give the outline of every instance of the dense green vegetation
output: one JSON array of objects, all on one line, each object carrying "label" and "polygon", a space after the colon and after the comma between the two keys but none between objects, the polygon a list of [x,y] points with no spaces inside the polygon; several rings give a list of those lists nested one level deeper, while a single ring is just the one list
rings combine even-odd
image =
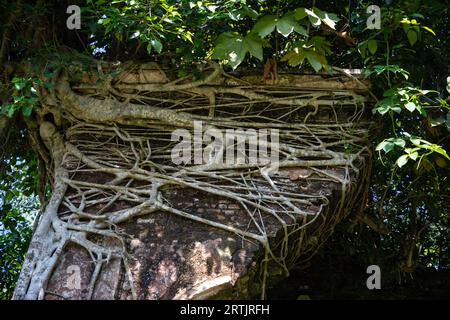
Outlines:
[{"label": "dense green vegetation", "polygon": [[[161,0],[13,1],[0,0],[0,78],[0,145],[0,298],[10,298],[31,233],[33,220],[40,202],[45,202],[46,173],[39,169],[39,156],[32,152],[33,140],[26,132],[35,107],[39,102],[39,87],[51,87],[56,74],[64,69],[75,78],[88,71],[93,60],[154,62],[169,66],[179,78],[192,73],[200,79],[205,61],[216,60],[235,72],[246,70],[263,72],[266,59],[276,59],[279,72],[333,72],[335,67],[363,69],[372,82],[372,91],[377,100],[373,110],[373,118],[380,124],[373,138],[375,163],[366,214],[371,220],[371,229],[354,216],[340,226],[326,249],[341,252],[334,258],[353,257],[355,265],[381,264],[392,282],[423,268],[442,270],[450,268],[450,192],[449,157],[446,150],[450,150],[450,55],[449,7],[445,0],[355,1],[212,0],[207,1]],[[69,30],[66,26],[68,4],[78,4],[81,8],[81,30]],[[366,11],[369,4],[381,7],[381,29],[367,29],[366,21],[372,15]]]}]

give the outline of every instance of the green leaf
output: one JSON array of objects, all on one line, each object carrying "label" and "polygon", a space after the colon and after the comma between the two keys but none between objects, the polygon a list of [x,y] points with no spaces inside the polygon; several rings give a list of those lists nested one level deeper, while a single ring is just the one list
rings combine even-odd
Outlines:
[{"label": "green leaf", "polygon": [[306,36],[307,32],[305,28],[298,23],[295,19],[295,16],[292,12],[287,14],[280,18],[273,16],[266,16],[260,19],[255,25],[251,33],[256,33],[263,37],[264,37],[271,33],[276,27],[277,31],[285,37],[289,36],[293,31]]},{"label": "green leaf", "polygon": [[408,154],[409,158],[410,158],[414,161],[418,158],[418,154],[419,155],[417,151],[413,152],[412,152]]},{"label": "green leaf", "polygon": [[382,150],[386,153],[390,152],[393,148],[394,148],[395,144],[386,140],[378,144],[375,150],[377,151],[381,151]]},{"label": "green leaf", "polygon": [[440,145],[434,144],[431,143],[423,139],[416,137],[411,136],[410,140],[412,144],[413,143],[416,147],[438,153],[450,160],[450,158],[447,153]]},{"label": "green leaf", "polygon": [[26,106],[22,108],[22,112],[25,117],[29,117],[31,115],[33,108],[33,106],[28,106],[30,105]]},{"label": "green leaf", "polygon": [[308,9],[305,9],[305,11],[308,15],[308,17],[312,25],[317,26],[319,26],[321,24],[321,20],[316,14],[316,13]]},{"label": "green leaf", "polygon": [[151,54],[152,48],[152,47],[151,43],[148,43],[146,48],[148,53]]},{"label": "green leaf", "polygon": [[256,19],[258,16],[259,15],[258,12],[251,8],[247,6],[243,6],[243,7],[242,11],[249,17],[253,19]]},{"label": "green leaf", "polygon": [[231,51],[228,55],[228,59],[229,63],[233,69],[235,69],[241,64],[245,57],[246,53],[246,51],[242,43],[240,44],[237,43],[235,46],[233,46],[235,49]]},{"label": "green leaf", "polygon": [[405,140],[400,138],[392,138],[395,145],[400,146],[402,148],[404,148],[406,144]]},{"label": "green leaf", "polygon": [[420,18],[422,19],[425,19],[423,15],[418,13],[414,13],[410,15],[413,17]]},{"label": "green leaf", "polygon": [[368,48],[369,50],[372,54],[373,55],[376,53],[378,45],[377,46],[377,41],[373,39],[368,41]]},{"label": "green leaf", "polygon": [[359,44],[358,45],[358,50],[361,55],[362,58],[364,59],[366,56],[367,45],[367,41],[363,41]]},{"label": "green leaf", "polygon": [[163,46],[161,42],[155,39],[151,40],[150,42],[152,46],[155,50],[157,53],[161,53]]},{"label": "green leaf", "polygon": [[291,51],[285,54],[281,60],[282,61],[287,61],[289,65],[294,66],[294,67],[297,66],[303,62],[305,58],[305,56],[303,52],[303,50],[299,50],[299,48],[297,48],[293,51]]},{"label": "green leaf", "polygon": [[14,106],[12,105],[8,105],[7,112],[8,117],[11,118],[13,117],[15,110]]},{"label": "green leaf", "polygon": [[306,29],[302,26],[298,24],[294,26],[294,31],[306,37],[307,35],[308,37],[308,33]]},{"label": "green leaf", "polygon": [[177,76],[180,78],[185,77],[189,74],[188,73],[185,69],[180,69],[179,71],[178,69]]},{"label": "green leaf", "polygon": [[419,147],[422,147],[427,144],[431,144],[430,143],[422,139],[415,137],[411,137],[410,140],[413,144]]},{"label": "green leaf", "polygon": [[[243,20],[245,17],[249,17],[253,19],[255,19],[258,17],[258,13],[254,10],[251,8],[244,5],[241,9],[233,10],[228,13],[228,15],[232,20],[237,21]],[[220,7],[216,6],[209,6],[207,8],[212,12],[214,12]]]},{"label": "green leaf", "polygon": [[263,50],[262,46],[263,44],[263,40],[256,34],[249,33],[244,39],[244,44],[249,53],[261,61],[263,60]]},{"label": "green leaf", "polygon": [[414,45],[417,41],[418,37],[417,32],[412,29],[409,29],[407,33],[407,35],[409,42],[411,46],[415,46]]},{"label": "green leaf", "polygon": [[25,97],[23,96],[13,96],[13,100],[14,104],[18,104],[24,101]]},{"label": "green leaf", "polygon": [[277,29],[277,31],[285,37],[289,36],[294,30],[295,29],[293,28],[299,24],[295,21],[293,16],[284,16],[283,18],[279,19],[276,25]]},{"label": "green leaf", "polygon": [[436,33],[430,28],[426,26],[422,26],[422,28],[431,33],[435,36],[436,36]]},{"label": "green leaf", "polygon": [[390,111],[393,111],[397,113],[400,113],[402,109],[395,103],[392,96],[391,96],[376,103],[376,104],[372,111],[373,113],[377,113],[377,112],[382,115],[383,115]]},{"label": "green leaf", "polygon": [[253,56],[260,60],[264,59],[263,58],[263,51],[262,47],[264,42],[262,38],[255,33],[249,33],[246,37],[242,37],[242,36],[236,33],[227,32],[220,35],[217,40],[215,49],[214,47],[213,58],[227,60],[230,65],[235,69],[244,59],[247,53],[249,53]]},{"label": "green leaf", "polygon": [[405,104],[405,108],[411,112],[414,112],[412,111],[416,110],[416,104],[412,102],[409,102]]},{"label": "green leaf", "polygon": [[316,72],[320,71],[323,68],[327,68],[328,64],[325,56],[313,50],[313,48],[296,47],[293,51],[288,52],[284,57],[283,55],[282,61],[287,61],[292,66],[296,66],[302,63],[306,57],[310,64]]},{"label": "green leaf", "polygon": [[312,67],[313,67],[316,72],[320,71],[322,68],[322,64],[316,57],[311,55],[307,55],[308,62],[309,62]]},{"label": "green leaf", "polygon": [[44,84],[44,88],[48,89],[46,90],[51,90],[54,86],[52,82],[50,82],[46,81]]},{"label": "green leaf", "polygon": [[396,163],[400,168],[404,166],[408,161],[409,157],[410,156],[406,154],[401,156],[397,159]]},{"label": "green leaf", "polygon": [[14,84],[15,89],[19,91],[23,89],[26,85],[26,80],[23,78],[14,77],[12,81]]},{"label": "green leaf", "polygon": [[327,54],[331,54],[332,52],[330,48],[331,48],[331,44],[323,37],[319,36],[315,36],[307,42],[307,46],[312,45],[314,51],[321,55],[325,56]]},{"label": "green leaf", "polygon": [[271,33],[275,28],[278,20],[276,16],[272,15],[266,15],[259,19],[254,26],[252,30],[252,32],[254,32],[258,34],[262,37],[264,37]]},{"label": "green leaf", "polygon": [[230,53],[238,49],[239,49],[236,43],[237,39],[239,39],[242,43],[242,39],[240,35],[231,33],[232,32],[226,32],[221,34],[220,34],[218,38],[217,37],[216,45],[214,49],[213,56],[211,57],[218,59],[228,59]]},{"label": "green leaf", "polygon": [[334,14],[332,14],[322,11],[317,8],[314,8],[313,10],[315,14],[319,17],[321,21],[327,25],[332,29],[335,29],[336,22],[340,21],[339,20],[338,17]]},{"label": "green leaf", "polygon": [[398,146],[402,148],[404,148],[406,144],[405,140],[404,140],[400,138],[389,138],[378,144],[376,148],[376,151],[380,151],[382,150],[386,153],[390,152],[394,147],[394,146]]},{"label": "green leaf", "polygon": [[116,70],[111,71],[111,73],[110,73],[113,78],[116,78],[119,74],[120,76],[121,71],[116,69]]},{"label": "green leaf", "polygon": [[430,121],[431,126],[434,127],[439,126],[446,123],[446,119],[442,117],[437,117],[439,118],[431,118]]},{"label": "green leaf", "polygon": [[450,160],[450,158],[445,150],[440,146],[436,144],[431,144],[428,146],[426,146],[426,149],[430,150],[430,151],[438,153],[442,155],[448,159]]},{"label": "green leaf", "polygon": [[301,20],[307,16],[308,16],[308,15],[305,10],[305,8],[297,8],[295,11],[295,17],[297,20]]},{"label": "green leaf", "polygon": [[394,95],[396,91],[394,90],[396,89],[389,89],[383,93],[383,96],[386,97],[390,97]]}]

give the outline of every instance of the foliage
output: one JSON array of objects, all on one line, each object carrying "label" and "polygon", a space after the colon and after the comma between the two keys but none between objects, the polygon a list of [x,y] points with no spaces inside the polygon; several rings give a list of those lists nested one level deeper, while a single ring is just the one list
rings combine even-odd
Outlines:
[{"label": "foliage", "polygon": [[39,206],[39,202],[36,195],[37,175],[37,165],[35,155],[21,143],[19,139],[23,139],[23,133],[17,132],[13,132],[10,139],[18,143],[10,147],[14,150],[9,150],[10,154],[15,154],[3,158],[3,164],[0,176],[0,286],[0,299],[7,299],[11,298],[14,287],[19,274],[24,256],[31,238],[32,226]]},{"label": "foliage", "polygon": [[39,81],[34,80],[30,77],[26,78],[20,77],[14,77],[11,82],[13,86],[12,103],[6,104],[0,106],[0,114],[3,113],[7,114],[11,118],[15,112],[20,110],[25,117],[29,117],[33,110],[33,108],[37,103],[36,87],[39,85]]},{"label": "foliage", "polygon": [[[438,269],[449,268],[449,253],[445,246],[437,248],[436,243],[445,244],[448,240],[448,186],[449,136],[449,91],[447,90],[449,34],[446,27],[448,7],[438,1],[425,2],[419,1],[403,1],[382,9],[382,29],[377,32],[369,32],[362,28],[354,30],[365,36],[365,40],[359,42],[358,49],[368,76],[373,79],[373,86],[380,99],[373,108],[373,113],[380,116],[385,128],[379,135],[381,141],[376,146],[381,161],[376,162],[371,190],[373,203],[366,211],[389,225],[391,233],[377,238],[381,240],[377,247],[381,247],[381,254],[370,253],[382,260],[390,256],[390,264],[397,265],[401,272],[411,272],[417,267],[432,267]],[[391,256],[389,252],[397,252]]]},{"label": "foliage", "polygon": [[[237,0],[231,1],[142,1],[114,1],[109,4],[102,0],[98,1],[89,0],[85,10],[93,20],[89,22],[89,29],[93,34],[91,41],[91,50],[99,54],[111,54],[111,40],[118,42],[130,52],[151,54],[162,54],[161,59],[169,56],[172,63],[183,64],[210,58],[222,60],[233,68],[237,68],[248,55],[263,62],[263,51],[266,47],[270,55],[285,56],[284,60],[296,67],[304,57],[316,71],[327,67],[325,55],[331,53],[324,38],[317,36],[309,39],[312,30],[319,31],[322,24],[333,30],[339,19],[336,15],[314,8],[295,7],[293,3]],[[291,57],[296,54],[300,57]],[[146,53],[141,48],[146,48]]]},{"label": "foliage", "polygon": [[213,57],[227,61],[234,69],[241,64],[244,59],[247,52],[261,61],[263,60],[263,46],[269,42],[263,40],[267,37],[275,37],[279,34],[286,38],[282,45],[290,50],[283,50],[279,53],[285,54],[281,61],[287,61],[292,66],[297,66],[303,63],[305,57],[316,72],[328,67],[325,55],[331,53],[330,44],[323,37],[315,36],[308,40],[309,34],[307,30],[313,26],[318,28],[323,22],[333,30],[338,19],[336,15],[324,12],[316,8],[311,9],[301,8],[297,8],[288,12],[282,16],[278,15],[264,15],[259,19],[245,37],[238,34],[223,33],[218,37],[214,51]]}]

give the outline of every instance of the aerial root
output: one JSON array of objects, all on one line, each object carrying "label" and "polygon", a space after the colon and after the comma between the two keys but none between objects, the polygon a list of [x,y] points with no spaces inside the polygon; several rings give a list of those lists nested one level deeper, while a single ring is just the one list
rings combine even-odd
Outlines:
[{"label": "aerial root", "polygon": [[[366,187],[370,154],[366,144],[367,125],[355,123],[364,113],[364,99],[351,92],[309,91],[283,88],[253,87],[243,83],[233,87],[208,86],[225,74],[215,64],[206,79],[192,82],[175,81],[164,84],[127,84],[109,79],[103,87],[95,85],[79,85],[75,91],[63,80],[53,93],[60,102],[64,115],[64,135],[60,134],[55,125],[48,122],[41,123],[40,135],[51,155],[54,167],[46,169],[54,178],[54,191],[40,222],[33,241],[60,244],[53,252],[43,251],[30,277],[21,276],[22,286],[16,293],[17,297],[35,298],[37,288],[44,288],[65,246],[69,243],[75,243],[88,251],[95,266],[89,282],[87,298],[94,299],[96,285],[102,271],[112,258],[120,258],[133,299],[137,299],[138,293],[134,283],[126,239],[130,237],[119,228],[121,224],[140,216],[160,212],[171,214],[229,232],[249,241],[259,243],[265,252],[260,260],[261,298],[265,299],[270,262],[278,265],[286,275],[293,266],[305,264],[330,234],[336,224],[346,216]],[[279,142],[267,141],[261,145],[269,152],[279,151],[279,160],[269,165],[249,162],[234,164],[213,161],[199,165],[184,164],[176,165],[172,162],[172,130],[183,128],[192,133],[195,121],[204,121],[212,128],[224,133],[228,129],[278,129]],[[240,208],[240,223],[219,221],[173,205],[165,194],[173,187],[194,190],[238,204]],[[331,195],[318,189],[306,193],[300,183],[307,185],[324,183],[341,192],[333,208],[329,204]],[[331,123],[307,122],[319,115],[323,107],[329,108],[335,119]],[[345,119],[338,119],[336,108],[341,106],[351,107],[353,112]],[[97,239],[120,241],[120,247],[111,247]],[[304,122],[295,117],[301,111]],[[104,177],[96,181],[85,177]],[[45,276],[38,276],[37,271],[44,271]],[[245,153],[249,153],[249,146],[245,145]],[[356,178],[364,185],[356,184]],[[83,90],[91,92],[88,97]]]}]

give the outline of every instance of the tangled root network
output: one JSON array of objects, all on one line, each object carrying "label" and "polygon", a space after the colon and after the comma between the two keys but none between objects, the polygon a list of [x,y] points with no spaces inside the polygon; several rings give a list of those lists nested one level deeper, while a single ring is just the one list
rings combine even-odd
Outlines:
[{"label": "tangled root network", "polygon": [[[89,252],[96,266],[90,281],[88,298],[91,298],[102,267],[113,258],[121,258],[134,299],[136,292],[129,264],[132,257],[127,252],[127,236],[119,225],[138,216],[160,212],[175,215],[238,235],[244,240],[260,244],[263,254],[261,258],[261,298],[265,297],[269,263],[278,265],[287,273],[292,267],[305,264],[336,226],[350,211],[363,208],[371,155],[367,143],[369,125],[364,120],[366,98],[353,90],[342,88],[306,88],[295,83],[261,84],[228,75],[215,65],[205,71],[208,77],[200,81],[188,77],[171,81],[154,78],[166,78],[161,69],[145,70],[138,67],[128,68],[115,78],[109,77],[103,82],[70,83],[62,72],[53,92],[41,91],[42,101],[35,134],[39,153],[46,162],[53,192],[40,217],[15,294],[18,299],[43,299],[46,286],[62,252],[69,243],[75,243]],[[182,132],[194,138],[197,123],[202,123],[201,133],[213,129],[225,137],[227,130],[246,132],[276,131],[278,136],[258,145],[270,154],[277,153],[276,162],[264,163],[248,161],[254,146],[246,141],[240,145],[245,160],[237,162],[215,161],[225,155],[216,153],[214,160],[201,162],[187,161],[176,164],[173,160],[173,150],[180,142],[173,139],[173,132]],[[169,192],[175,188],[188,189],[224,199],[239,206],[239,219],[225,220],[178,205],[171,200]],[[336,186],[334,195],[318,190],[305,190],[300,184],[306,181],[318,181]],[[195,154],[204,150],[209,142],[193,141],[189,152]],[[118,246],[104,246],[101,238],[117,239]],[[322,82],[338,82],[339,76]],[[232,147],[240,143],[233,140]]]}]

